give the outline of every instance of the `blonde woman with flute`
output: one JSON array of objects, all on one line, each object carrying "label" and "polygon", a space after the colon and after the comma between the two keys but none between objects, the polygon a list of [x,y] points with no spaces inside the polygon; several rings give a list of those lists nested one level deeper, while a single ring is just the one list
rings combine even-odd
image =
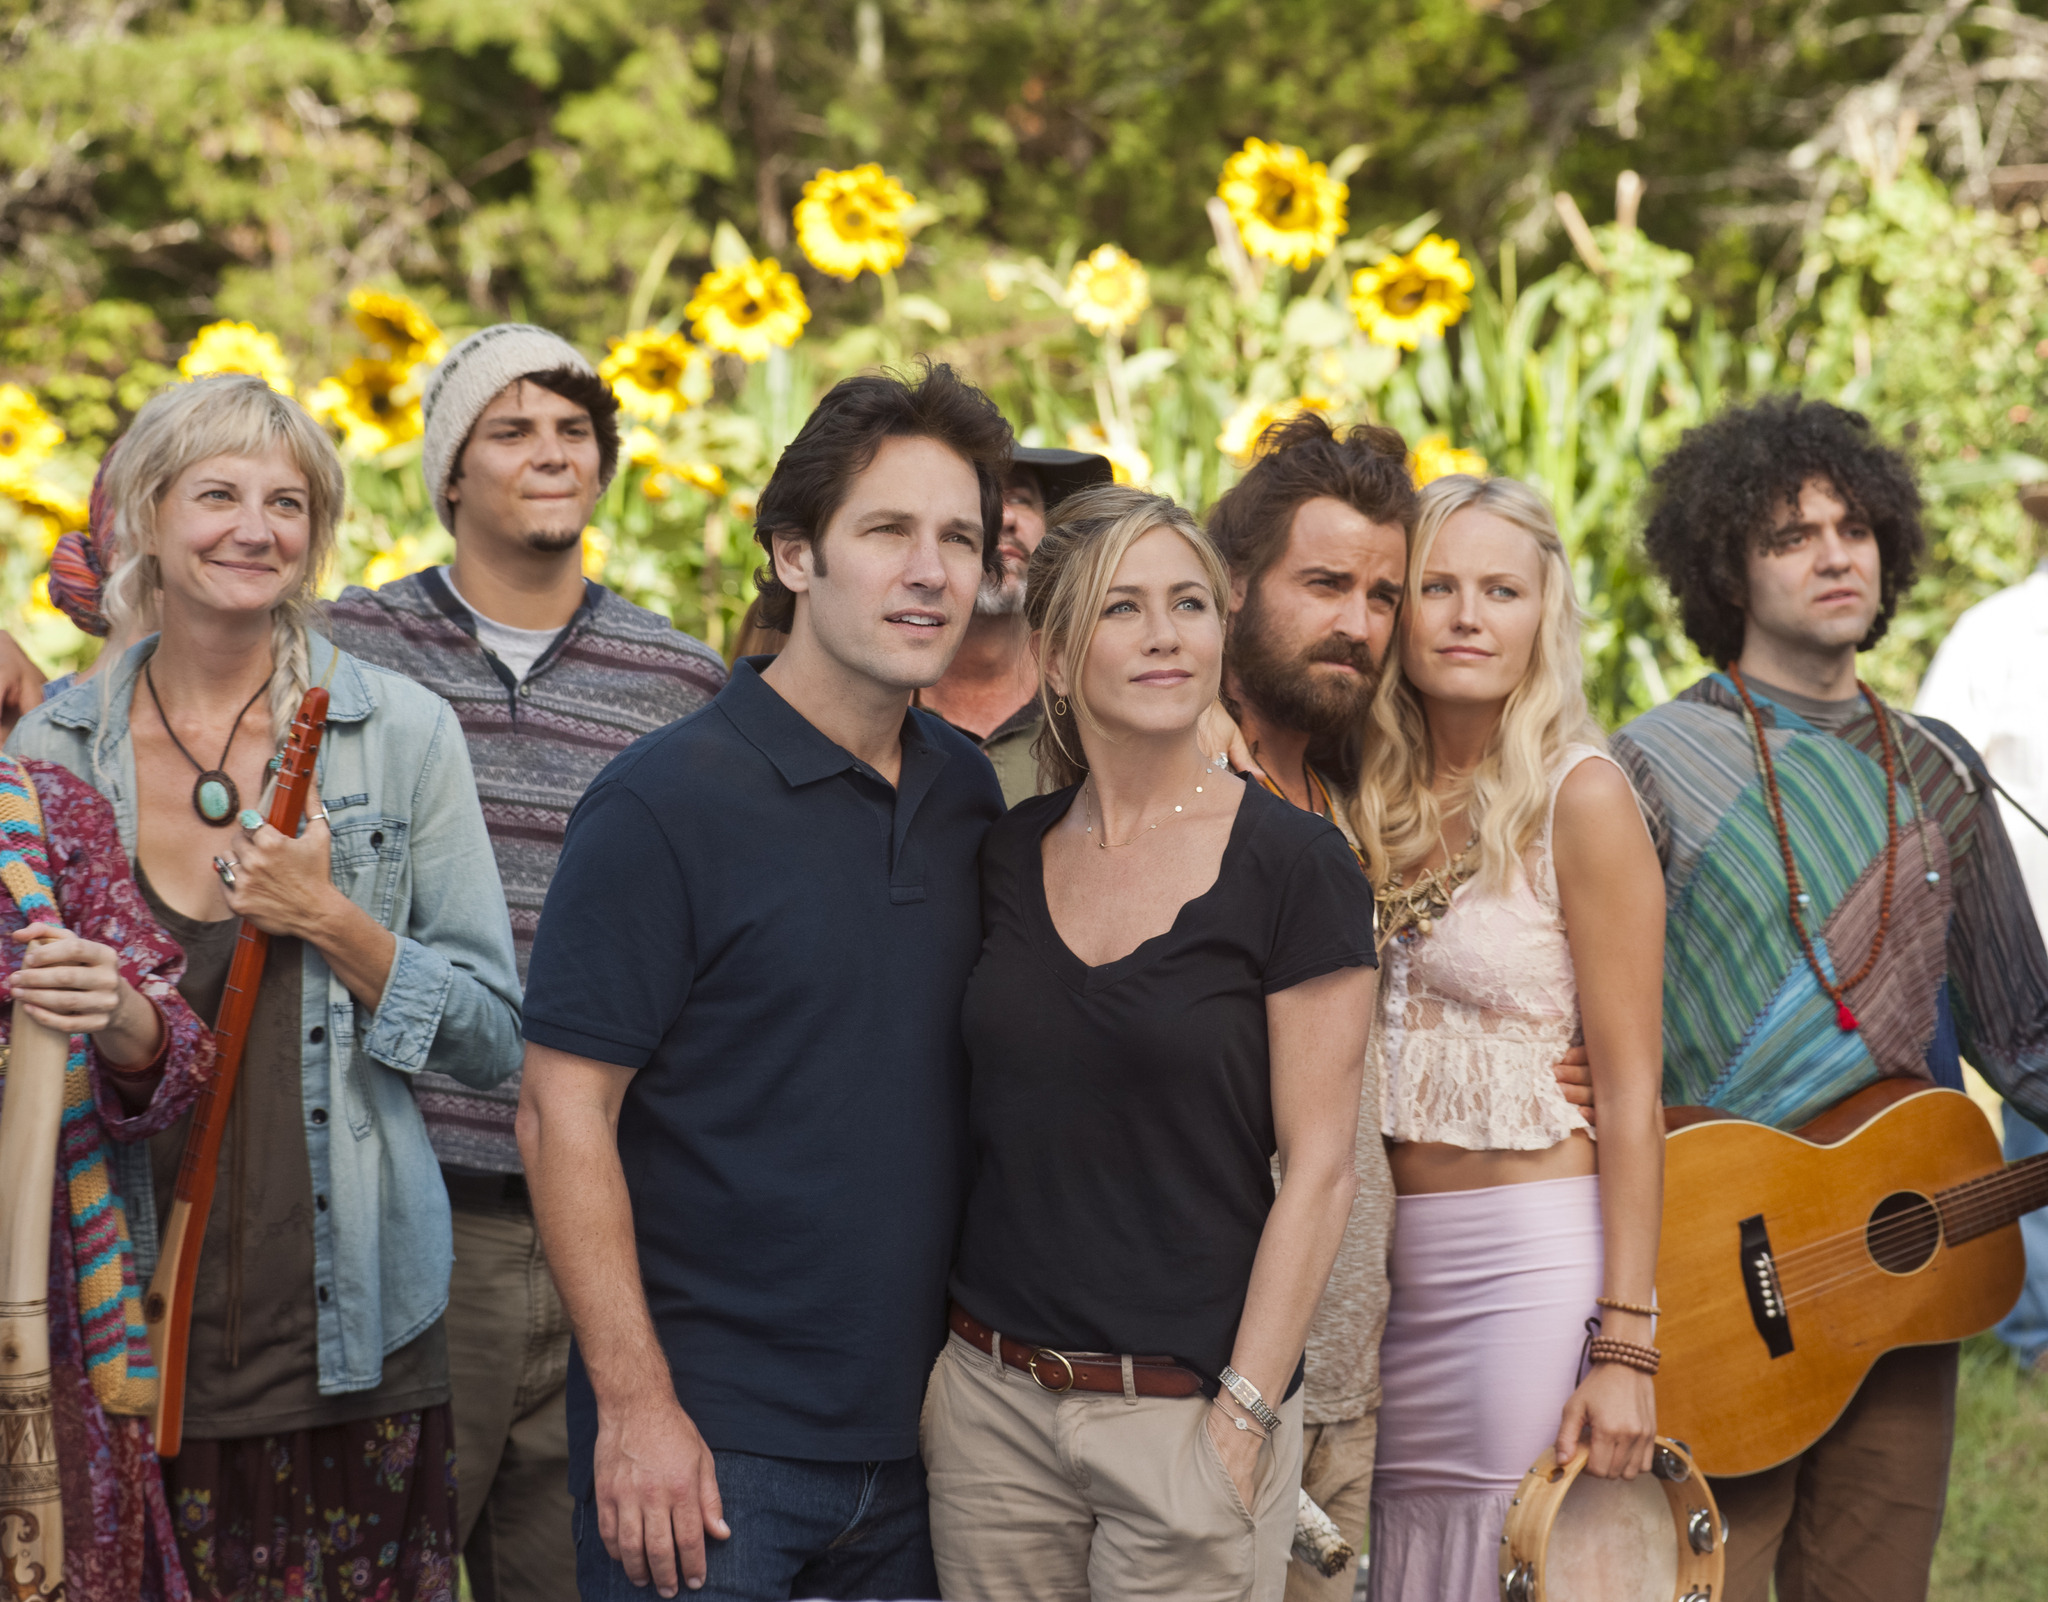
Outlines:
[{"label": "blonde woman with flute", "polygon": [[[307,627],[344,498],[344,477],[332,443],[299,406],[252,377],[223,374],[172,387],[148,402],[121,443],[106,480],[116,548],[104,603],[113,624],[155,616],[161,631],[23,719],[9,749],[58,761],[107,794],[144,897],[187,949],[182,991],[202,1015],[215,1013],[241,919],[271,936],[218,1162],[215,1198],[200,1249],[179,1453],[165,1467],[177,1537],[197,1598],[277,1595],[322,1575],[330,1597],[453,1599],[455,1507],[444,1312],[452,1257],[449,1204],[409,1079],[427,1067],[487,1088],[518,1065],[518,994],[508,925],[463,740],[447,705],[415,684],[346,656]],[[328,723],[303,834],[287,839],[260,814],[270,769],[307,687],[329,690]],[[130,1211],[153,1220],[174,1182],[186,1139],[177,1129],[154,1141],[149,1167],[122,1186]]]}]

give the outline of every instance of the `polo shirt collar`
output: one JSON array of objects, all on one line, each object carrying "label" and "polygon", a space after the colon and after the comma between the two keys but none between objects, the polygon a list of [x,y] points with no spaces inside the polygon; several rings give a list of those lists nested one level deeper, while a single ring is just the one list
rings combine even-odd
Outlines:
[{"label": "polo shirt collar", "polygon": [[[869,771],[860,761],[802,717],[760,674],[774,657],[765,655],[737,659],[717,701],[737,730],[766,757],[793,789],[850,770]],[[907,710],[902,731],[902,767],[897,788],[900,802],[912,802],[911,811],[947,758],[927,736],[915,713]]]}]

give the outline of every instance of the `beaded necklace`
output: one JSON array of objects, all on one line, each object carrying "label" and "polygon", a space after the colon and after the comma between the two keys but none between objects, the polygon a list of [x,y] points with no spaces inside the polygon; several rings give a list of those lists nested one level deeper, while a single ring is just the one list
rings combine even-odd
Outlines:
[{"label": "beaded necklace", "polygon": [[1738,665],[1730,664],[1729,675],[1741,699],[1755,747],[1787,879],[1789,917],[1817,983],[1837,1005],[1837,1024],[1845,1033],[1858,1029],[1858,1022],[1844,997],[1873,971],[1885,943],[1892,909],[1899,841],[1897,815],[1898,764],[1889,723],[1882,706],[1870,688],[1858,679],[1858,688],[1876,719],[1886,783],[1887,837],[1884,880],[1877,927],[1868,956],[1854,975],[1838,983],[1829,979],[1803,921],[1800,908],[1811,899],[1802,891],[1775,769],[1759,713]]},{"label": "beaded necklace", "polygon": [[[1305,809],[1314,814],[1327,818],[1345,832],[1344,826],[1340,823],[1331,797],[1319,774],[1304,763],[1304,775],[1310,798],[1310,805]],[[1292,803],[1281,787],[1262,771],[1255,774],[1262,787],[1279,799]],[[1365,866],[1365,858],[1362,850],[1346,831],[1347,844],[1362,870]]]}]

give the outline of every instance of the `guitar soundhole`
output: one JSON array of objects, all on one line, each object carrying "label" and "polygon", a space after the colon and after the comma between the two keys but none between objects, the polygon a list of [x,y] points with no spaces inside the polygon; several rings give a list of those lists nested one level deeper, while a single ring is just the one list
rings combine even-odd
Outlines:
[{"label": "guitar soundhole", "polygon": [[1866,1229],[1866,1242],[1871,1255],[1881,1268],[1893,1274],[1909,1274],[1927,1265],[1942,1242],[1938,1210],[1926,1196],[1911,1192],[1896,1192],[1883,1199],[1873,1211]]}]

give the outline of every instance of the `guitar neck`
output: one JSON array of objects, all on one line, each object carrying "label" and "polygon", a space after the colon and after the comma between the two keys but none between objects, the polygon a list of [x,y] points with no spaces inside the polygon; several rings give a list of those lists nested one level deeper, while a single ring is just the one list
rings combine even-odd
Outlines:
[{"label": "guitar neck", "polygon": [[2008,1164],[2005,1168],[1936,1193],[1935,1200],[1941,1216],[1944,1241],[1952,1247],[2012,1223],[2024,1214],[2048,1205],[2048,1153]]}]

